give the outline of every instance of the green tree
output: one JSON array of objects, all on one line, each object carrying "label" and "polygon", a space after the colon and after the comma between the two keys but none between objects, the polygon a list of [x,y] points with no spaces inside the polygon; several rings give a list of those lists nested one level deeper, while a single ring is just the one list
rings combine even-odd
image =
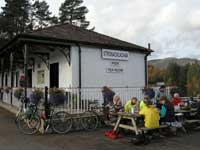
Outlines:
[{"label": "green tree", "polygon": [[198,63],[194,63],[196,64],[189,65],[187,75],[187,90],[188,96],[196,96],[200,91],[200,65]]},{"label": "green tree", "polygon": [[180,67],[180,66],[175,63],[170,63],[167,68],[167,74],[165,78],[167,85],[173,86],[172,85],[174,86],[175,84],[177,86],[179,83]]},{"label": "green tree", "polygon": [[[25,32],[27,29],[28,31],[27,25],[29,22],[29,11],[30,5],[29,0],[5,0],[5,4],[6,3],[4,7],[2,7],[1,20],[2,18],[3,22],[0,22],[1,29],[0,29],[2,34],[3,31],[5,38],[10,39],[14,37],[16,35]],[[3,25],[6,24],[6,26]],[[5,27],[2,27],[3,26]]]},{"label": "green tree", "polygon": [[61,4],[59,11],[60,11],[59,16],[59,18],[61,23],[68,23],[73,24],[79,26],[83,28],[88,28],[88,27],[90,23],[89,21],[86,21],[86,16],[84,16],[88,13],[88,9],[84,6],[82,6],[83,0],[65,0],[65,2]]},{"label": "green tree", "polygon": [[[32,27],[36,28],[35,29],[39,28],[43,28],[49,25],[50,25],[51,19],[52,19],[50,15],[51,15],[51,12],[49,10],[49,5],[45,2],[47,1],[41,1],[37,0],[33,3],[32,7],[32,11],[31,16],[32,21],[31,24],[32,22]],[[56,19],[54,18],[53,18],[54,20]]]}]

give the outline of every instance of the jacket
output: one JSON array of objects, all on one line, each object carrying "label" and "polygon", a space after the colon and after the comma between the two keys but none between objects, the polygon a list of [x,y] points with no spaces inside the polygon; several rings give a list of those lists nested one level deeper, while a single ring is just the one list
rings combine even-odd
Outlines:
[{"label": "jacket", "polygon": [[156,107],[152,105],[148,106],[150,107],[146,107],[139,112],[139,114],[144,116],[145,120],[144,119],[145,123],[145,127],[148,128],[157,128],[159,127],[159,123],[160,117],[159,113]]}]

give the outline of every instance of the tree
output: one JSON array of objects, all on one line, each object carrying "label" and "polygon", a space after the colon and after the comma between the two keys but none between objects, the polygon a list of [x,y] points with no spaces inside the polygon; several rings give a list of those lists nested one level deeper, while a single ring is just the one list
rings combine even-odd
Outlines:
[{"label": "tree", "polygon": [[84,6],[81,6],[83,2],[83,0],[65,0],[65,2],[61,4],[61,6],[59,10],[60,11],[59,15],[59,19],[61,23],[68,23],[73,24],[79,26],[83,28],[87,28],[89,26],[90,22],[88,21],[86,21],[86,16],[84,16],[88,13],[88,9]]},{"label": "tree", "polygon": [[149,84],[153,84],[152,85],[157,83],[158,82],[164,82],[164,79],[166,75],[166,70],[164,69],[155,68],[153,65],[149,64],[148,67],[148,80]]},{"label": "tree", "polygon": [[[39,28],[43,28],[49,25],[50,25],[51,19],[51,12],[49,10],[49,5],[45,2],[47,1],[41,1],[37,0],[33,3],[32,8],[31,18],[32,20],[32,27],[33,25],[35,29]],[[55,16],[53,19],[55,20]]]},{"label": "tree", "polygon": [[200,65],[198,63],[194,63],[196,64],[189,65],[187,75],[187,94],[190,96],[197,96],[195,95],[199,94],[200,90]]},{"label": "tree", "polygon": [[[1,30],[0,28],[2,34],[3,31],[5,38],[10,39],[14,37],[16,35],[25,32],[27,29],[28,31],[27,25],[29,21],[29,11],[30,5],[29,0],[5,0],[6,5],[4,6],[6,7],[2,7],[1,20],[3,20],[3,22],[0,22],[1,26],[0,24]],[[6,26],[3,25],[6,24]],[[3,26],[5,27],[2,27]]]},{"label": "tree", "polygon": [[165,79],[167,84],[168,85],[172,86],[176,85],[177,86],[179,82],[180,67],[180,66],[175,63],[170,63],[167,68],[167,74]]}]

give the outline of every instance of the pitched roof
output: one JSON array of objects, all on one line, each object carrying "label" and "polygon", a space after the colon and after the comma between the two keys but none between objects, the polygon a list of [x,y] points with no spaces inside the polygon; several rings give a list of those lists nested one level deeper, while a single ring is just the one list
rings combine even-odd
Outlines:
[{"label": "pitched roof", "polygon": [[43,40],[58,41],[80,44],[90,45],[94,45],[98,46],[102,48],[110,48],[122,50],[131,50],[140,52],[145,53],[149,53],[153,51],[141,46],[124,41],[105,35],[92,31],[85,29],[66,23],[49,27],[33,31],[28,33],[24,33],[17,36],[6,45],[2,48],[2,50],[9,46],[15,41],[19,38],[20,40],[20,38],[35,39]]},{"label": "pitched roof", "polygon": [[42,37],[47,38],[64,40],[79,43],[93,45],[105,46],[118,48],[122,48],[131,50],[135,50],[148,51],[148,49],[137,45],[120,40],[112,37],[108,36],[92,31],[84,29],[81,28],[70,24],[65,23],[65,24],[58,25],[50,27],[45,28],[28,33],[24,34],[30,36],[34,36],[42,38]]}]

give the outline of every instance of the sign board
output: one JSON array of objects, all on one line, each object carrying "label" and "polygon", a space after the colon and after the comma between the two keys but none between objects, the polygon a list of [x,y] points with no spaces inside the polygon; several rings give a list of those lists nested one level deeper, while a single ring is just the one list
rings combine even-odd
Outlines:
[{"label": "sign board", "polygon": [[105,59],[120,60],[126,60],[127,61],[129,57],[129,52],[127,51],[120,51],[116,50],[102,49],[102,58]]},{"label": "sign board", "polygon": [[122,73],[123,72],[123,68],[106,68],[106,72],[109,73]]}]

